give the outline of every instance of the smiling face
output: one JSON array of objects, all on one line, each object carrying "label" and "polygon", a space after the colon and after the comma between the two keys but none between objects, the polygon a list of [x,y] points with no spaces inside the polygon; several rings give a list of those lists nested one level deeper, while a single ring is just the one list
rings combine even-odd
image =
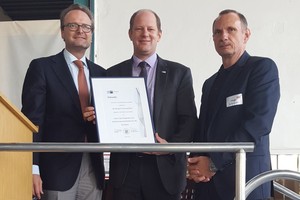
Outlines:
[{"label": "smiling face", "polygon": [[129,36],[131,41],[132,41],[134,49],[134,55],[138,57],[139,59],[144,60],[151,56],[151,55],[155,53],[157,45],[157,44],[160,40],[162,33],[158,28],[156,19],[155,15],[152,12],[145,10],[140,12],[134,17],[133,24],[129,32]]},{"label": "smiling face", "polygon": [[[64,27],[61,31],[61,35],[64,41],[65,41],[66,47],[67,50],[74,55],[78,55],[80,52],[80,56],[83,56],[87,48],[89,48],[91,44],[92,40],[92,31],[91,31],[87,33],[82,30],[82,27],[78,27],[78,29],[74,31],[70,30],[68,27]],[[88,25],[92,25],[91,19],[89,17],[86,13],[80,10],[72,10],[66,14],[64,18],[64,25],[71,23],[74,23],[80,25],[84,24]]]},{"label": "smiling face", "polygon": [[228,13],[218,17],[215,21],[213,27],[213,39],[215,48],[218,53],[222,58],[224,67],[229,67],[236,63],[245,50],[247,42],[250,36],[250,32],[248,28],[243,25],[237,14],[233,13]]}]

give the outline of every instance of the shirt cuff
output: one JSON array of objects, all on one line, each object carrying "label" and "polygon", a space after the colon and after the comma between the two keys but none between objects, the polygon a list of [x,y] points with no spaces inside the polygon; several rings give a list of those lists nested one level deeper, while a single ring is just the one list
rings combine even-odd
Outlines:
[{"label": "shirt cuff", "polygon": [[39,166],[37,165],[32,165],[32,174],[39,175],[40,175]]},{"label": "shirt cuff", "polygon": [[217,168],[211,159],[210,158],[210,163],[209,168],[211,172],[216,172],[219,170]]}]

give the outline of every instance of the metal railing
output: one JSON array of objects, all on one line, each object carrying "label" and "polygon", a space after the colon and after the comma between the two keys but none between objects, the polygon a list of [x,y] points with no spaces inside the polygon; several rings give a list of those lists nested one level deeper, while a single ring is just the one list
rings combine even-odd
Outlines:
[{"label": "metal railing", "polygon": [[0,143],[0,151],[27,152],[236,152],[236,200],[245,200],[246,166],[246,152],[252,152],[254,149],[254,143],[183,143],[153,144],[114,144],[92,143]]},{"label": "metal railing", "polygon": [[[245,197],[247,198],[250,193],[256,188],[262,184],[276,179],[286,179],[295,180],[300,182],[300,173],[298,172],[293,171],[289,170],[272,170],[260,174],[254,177],[246,183],[245,192]],[[300,196],[296,193],[275,182],[274,183],[274,189],[282,193],[290,198],[297,200],[300,200]]]},{"label": "metal railing", "polygon": [[274,190],[276,191],[291,199],[298,200],[300,200],[300,195],[293,191],[280,184],[275,181],[273,182]]}]

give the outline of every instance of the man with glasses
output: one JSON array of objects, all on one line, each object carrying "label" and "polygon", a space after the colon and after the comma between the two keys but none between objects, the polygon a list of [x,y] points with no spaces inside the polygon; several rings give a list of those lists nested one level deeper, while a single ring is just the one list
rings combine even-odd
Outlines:
[{"label": "man with glasses", "polygon": [[[34,142],[53,142],[57,143],[62,142],[98,142],[98,139],[95,124],[87,121],[83,114],[86,107],[93,104],[93,99],[90,94],[90,78],[105,76],[105,70],[101,67],[90,61],[85,56],[85,52],[91,46],[94,23],[92,14],[88,8],[77,4],[73,4],[61,13],[61,36],[65,43],[65,49],[61,52],[53,56],[35,59],[31,62],[26,75],[23,87],[22,96],[22,111],[35,125],[39,126],[39,130],[38,134],[34,134]],[[33,169],[33,194],[37,199],[54,200],[97,200],[101,199],[102,193],[101,189],[104,182],[104,173],[103,156],[99,153],[42,153],[34,152]]]}]

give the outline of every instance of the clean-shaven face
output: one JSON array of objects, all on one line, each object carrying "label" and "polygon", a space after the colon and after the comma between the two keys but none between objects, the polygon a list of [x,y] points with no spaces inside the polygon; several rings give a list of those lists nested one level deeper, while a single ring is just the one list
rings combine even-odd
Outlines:
[{"label": "clean-shaven face", "polygon": [[143,60],[147,58],[153,54],[156,50],[157,44],[159,42],[162,33],[158,29],[155,16],[152,12],[148,11],[142,11],[136,15],[134,21],[133,26],[131,30],[129,30],[129,36],[133,44],[134,50],[134,55],[138,57]]},{"label": "clean-shaven face", "polygon": [[[69,29],[68,27],[64,27],[62,31],[61,30],[61,35],[64,40],[66,45],[66,49],[71,52],[81,50],[85,50],[90,47],[92,39],[92,29],[89,33],[88,31],[87,33],[82,30],[82,27],[78,27],[78,29],[74,31]],[[88,25],[93,25],[90,23],[92,23],[90,19],[87,14],[80,10],[73,10],[69,12],[68,12],[64,19],[64,25],[66,25],[70,23],[75,23],[79,25],[85,24]]]},{"label": "clean-shaven face", "polygon": [[216,51],[217,51],[219,55],[223,58],[235,58],[233,57],[239,58],[245,50],[247,41],[248,41],[250,33],[249,30],[245,27],[243,27],[241,22],[237,14],[233,13],[230,13],[222,15],[215,21],[213,28],[213,39]]}]

